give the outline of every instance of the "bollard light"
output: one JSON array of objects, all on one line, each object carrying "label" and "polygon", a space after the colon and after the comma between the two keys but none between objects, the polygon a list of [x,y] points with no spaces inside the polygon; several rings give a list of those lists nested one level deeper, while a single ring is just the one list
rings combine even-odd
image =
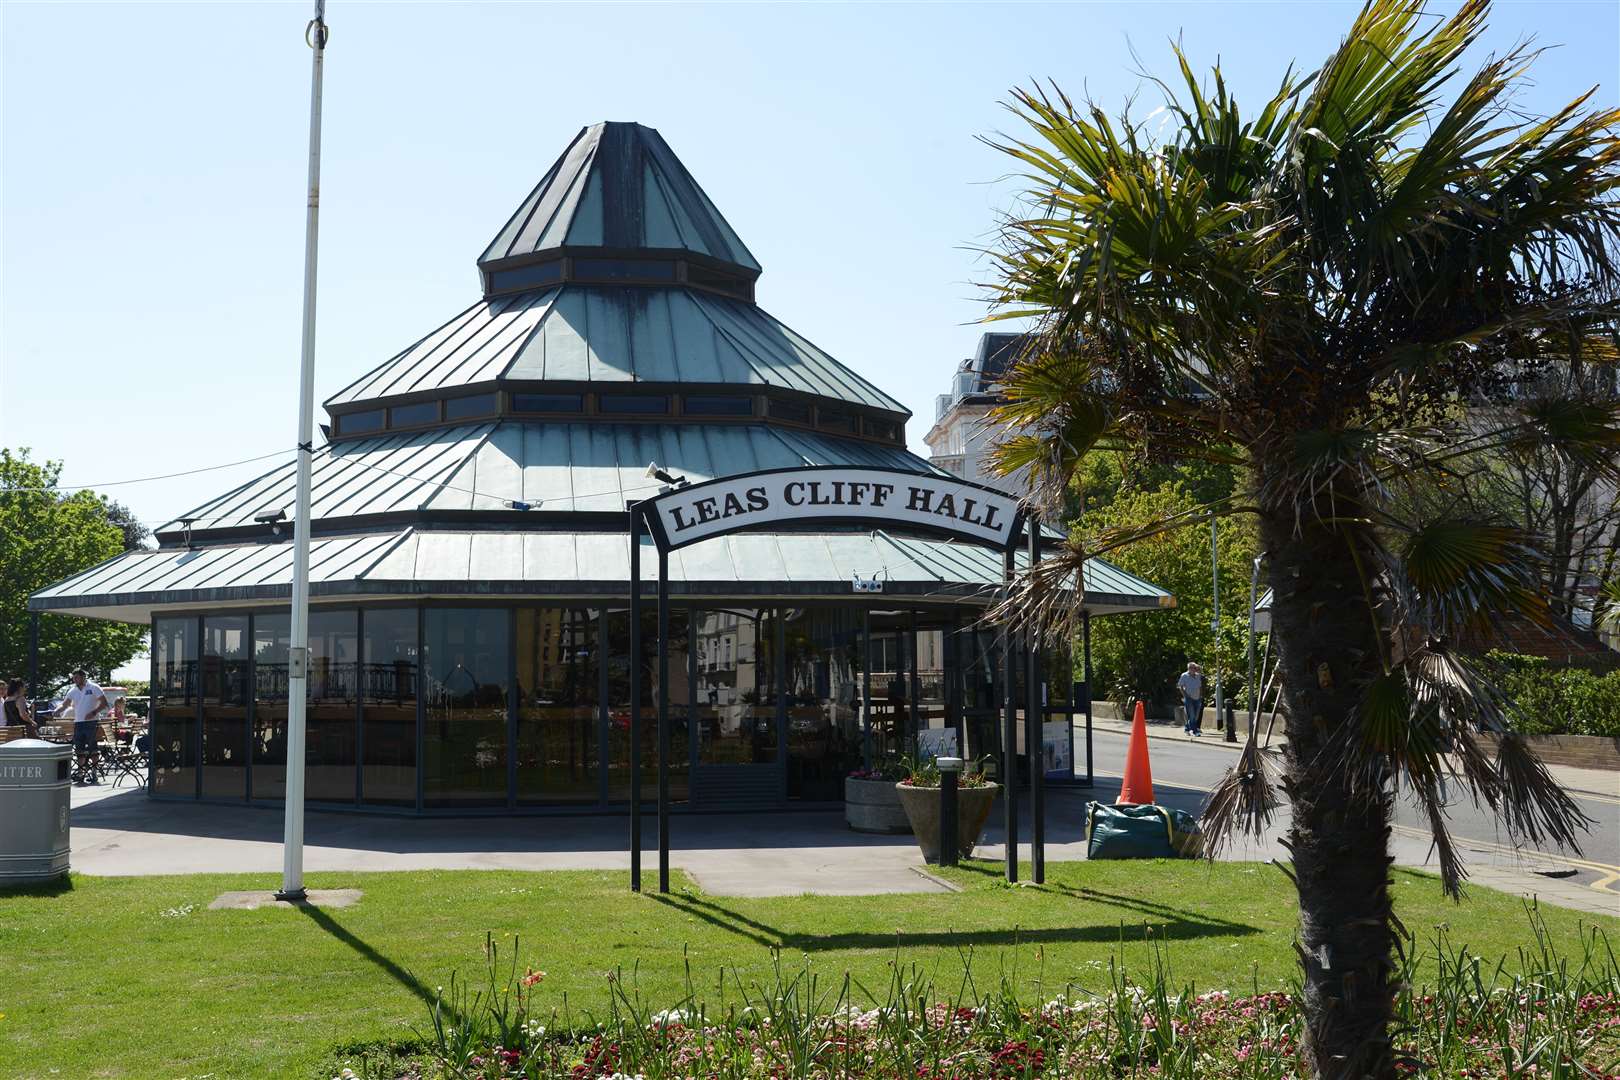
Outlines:
[{"label": "bollard light", "polygon": [[964,759],[957,757],[938,757],[935,762],[941,774],[940,835],[939,863],[943,866],[956,866],[958,862],[959,843],[958,818],[958,777],[964,766]]}]

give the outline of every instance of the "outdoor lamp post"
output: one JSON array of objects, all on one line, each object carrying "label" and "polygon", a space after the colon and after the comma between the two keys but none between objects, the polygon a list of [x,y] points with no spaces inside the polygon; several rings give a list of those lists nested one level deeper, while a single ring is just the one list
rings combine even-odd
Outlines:
[{"label": "outdoor lamp post", "polygon": [[[1212,514],[1210,521],[1211,526],[1212,580],[1212,636],[1215,673],[1215,717],[1218,728],[1226,719],[1224,708],[1221,665],[1219,651],[1220,618],[1219,613],[1218,518]],[[1224,737],[1226,742],[1236,743],[1235,724],[1226,721]]]}]

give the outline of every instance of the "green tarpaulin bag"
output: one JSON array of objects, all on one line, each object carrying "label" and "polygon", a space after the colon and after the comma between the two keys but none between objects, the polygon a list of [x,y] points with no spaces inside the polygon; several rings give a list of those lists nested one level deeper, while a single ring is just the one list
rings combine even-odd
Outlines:
[{"label": "green tarpaulin bag", "polygon": [[1093,801],[1088,804],[1086,826],[1089,859],[1103,859],[1197,857],[1202,851],[1202,835],[1196,820],[1185,812],[1156,805],[1125,805],[1105,804]]}]

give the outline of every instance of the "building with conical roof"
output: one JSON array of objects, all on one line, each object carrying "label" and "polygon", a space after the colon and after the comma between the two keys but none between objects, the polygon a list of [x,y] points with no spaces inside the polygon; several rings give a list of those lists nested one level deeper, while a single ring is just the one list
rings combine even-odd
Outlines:
[{"label": "building with conical roof", "polygon": [[[640,665],[647,704],[656,691],[650,631],[630,656],[628,502],[658,493],[649,461],[694,481],[814,465],[940,474],[905,448],[906,408],[754,302],[760,264],[656,131],[633,123],[602,123],[582,130],[479,256],[479,299],[326,400],[328,440],[314,460],[307,794],[313,803],[422,812],[605,806],[628,796],[630,666]],[[676,731],[671,765],[675,798],[703,808],[838,799],[848,769],[926,732],[976,756],[994,748],[997,698],[993,636],[975,624],[1003,577],[1000,553],[915,530],[779,522],[771,528],[708,539],[670,554],[673,613],[668,687]],[[294,463],[290,461],[157,528],[157,549],[127,553],[34,595],[31,608],[152,625],[152,795],[275,803],[284,785]],[[1096,560],[1086,569],[1085,604],[1096,615],[1155,608],[1173,602],[1163,591]],[[855,593],[858,576],[882,591]]]}]

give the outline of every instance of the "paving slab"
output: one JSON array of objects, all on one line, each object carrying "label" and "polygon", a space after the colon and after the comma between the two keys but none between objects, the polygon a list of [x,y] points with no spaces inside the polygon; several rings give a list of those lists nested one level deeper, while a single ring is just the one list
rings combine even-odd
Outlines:
[{"label": "paving slab", "polygon": [[280,899],[274,891],[233,891],[222,893],[209,904],[209,910],[255,910],[265,907],[277,907],[290,909],[306,907],[348,908],[359,902],[362,889],[308,890],[303,900]]}]

